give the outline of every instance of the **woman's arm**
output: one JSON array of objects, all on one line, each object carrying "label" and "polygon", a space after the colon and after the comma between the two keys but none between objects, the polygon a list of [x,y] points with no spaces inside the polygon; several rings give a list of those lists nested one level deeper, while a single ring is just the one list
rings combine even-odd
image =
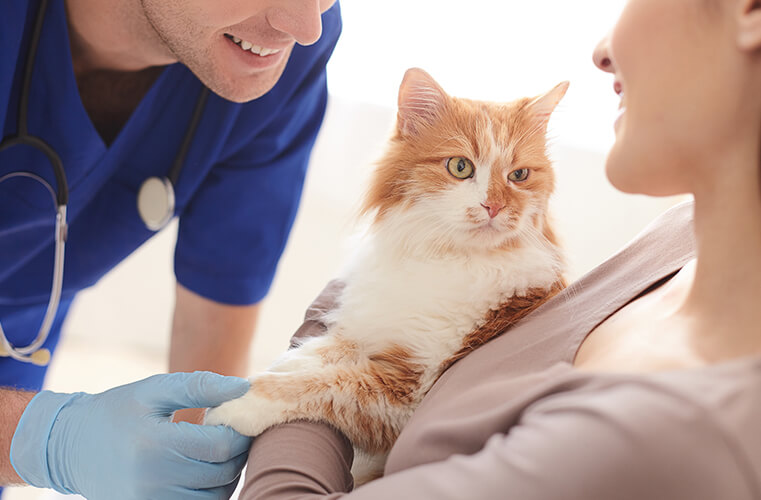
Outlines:
[{"label": "woman's arm", "polygon": [[713,500],[720,498],[739,500],[760,498],[757,481],[739,453],[704,409],[659,388],[627,384],[601,390],[563,393],[540,400],[529,407],[518,425],[488,440],[481,451],[469,456],[455,455],[444,461],[415,467],[369,483],[350,493],[351,447],[344,437],[326,425],[310,423],[289,424],[269,430],[255,440],[249,459],[249,465],[241,500],[316,500],[321,499],[372,500],[407,499],[424,500],[499,499],[542,500],[558,499],[571,500],[611,499],[620,500]]},{"label": "woman's arm", "polygon": [[345,287],[345,282],[338,280],[332,280],[326,286],[315,300],[310,305],[306,311],[304,321],[292,337],[290,343],[291,347],[295,347],[305,339],[312,337],[321,336],[325,334],[327,330],[327,326],[324,321],[325,314],[330,312],[337,308],[339,299],[342,292]]},{"label": "woman's arm", "polygon": [[353,457],[353,449],[348,439],[339,432],[326,424],[303,422],[296,422],[275,427],[267,431],[256,439],[249,455],[248,470],[240,499],[292,499],[304,494],[304,498],[327,499],[340,498],[353,487],[353,479],[350,473]]}]

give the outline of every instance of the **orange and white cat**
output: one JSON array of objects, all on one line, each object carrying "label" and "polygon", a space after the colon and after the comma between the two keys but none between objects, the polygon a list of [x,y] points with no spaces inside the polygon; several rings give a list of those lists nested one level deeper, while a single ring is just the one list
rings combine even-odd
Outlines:
[{"label": "orange and white cat", "polygon": [[308,339],[279,358],[268,371],[252,377],[249,393],[208,412],[206,424],[227,424],[243,434],[254,437],[275,424],[301,419],[326,421],[343,431],[373,470],[363,470],[363,478],[377,476],[394,441],[425,394],[446,367],[473,348],[497,335],[564,287],[564,260],[547,215],[548,201],[554,187],[554,174],[546,149],[547,121],[569,86],[566,81],[538,98],[526,98],[502,105],[450,97],[424,70],[410,69],[400,87],[397,129],[375,173],[362,211],[373,219],[349,268],[345,272],[338,307],[326,315],[327,334]]}]

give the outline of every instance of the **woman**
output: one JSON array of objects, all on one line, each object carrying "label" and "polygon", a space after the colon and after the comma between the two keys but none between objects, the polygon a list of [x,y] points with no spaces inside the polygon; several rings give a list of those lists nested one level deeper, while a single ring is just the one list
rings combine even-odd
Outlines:
[{"label": "woman", "polygon": [[609,180],[622,191],[660,196],[692,192],[696,200],[667,212],[626,248],[540,308],[513,329],[460,361],[441,377],[400,436],[387,462],[385,477],[351,492],[351,447],[342,435],[322,424],[296,423],[269,430],[254,441],[242,499],[462,499],[761,499],[761,252],[761,2],[754,0],[630,0],[613,32],[594,52],[595,64],[615,77],[615,90],[621,95],[623,112],[615,124],[617,139],[606,164]]}]

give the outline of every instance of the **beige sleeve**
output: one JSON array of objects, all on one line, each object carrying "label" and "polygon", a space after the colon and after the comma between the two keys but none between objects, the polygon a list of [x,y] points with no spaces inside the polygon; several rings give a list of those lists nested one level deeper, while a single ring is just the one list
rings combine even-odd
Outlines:
[{"label": "beige sleeve", "polygon": [[292,337],[290,342],[291,348],[296,347],[301,339],[312,337],[321,336],[327,331],[327,327],[323,320],[324,315],[334,309],[338,306],[338,300],[346,284],[339,280],[332,280],[326,286],[306,311],[303,324],[299,327]]},{"label": "beige sleeve", "polygon": [[719,499],[750,500],[760,498],[757,479],[732,444],[732,437],[724,434],[705,410],[660,388],[623,386],[597,391],[580,391],[547,397],[528,407],[519,423],[502,434],[492,436],[478,453],[469,456],[455,455],[444,461],[416,467],[376,480],[350,493],[351,483],[349,474],[351,448],[345,438],[323,424],[300,423],[287,425],[265,432],[253,445],[241,500],[315,500],[319,499],[374,500],[403,499],[427,500],[494,499],[547,500],[561,498],[565,500],[611,499],[620,500],[714,500]]}]

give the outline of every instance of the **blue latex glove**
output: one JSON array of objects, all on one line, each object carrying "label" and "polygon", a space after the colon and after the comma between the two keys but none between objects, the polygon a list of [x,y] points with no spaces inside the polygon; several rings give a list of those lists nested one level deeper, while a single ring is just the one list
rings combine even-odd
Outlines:
[{"label": "blue latex glove", "polygon": [[91,500],[130,500],[229,499],[233,492],[240,472],[245,463],[251,440],[226,427],[171,422],[172,413],[178,409],[211,407],[243,395],[249,388],[248,380],[205,372],[160,375],[94,395],[82,393],[62,394],[44,391],[35,396],[22,415],[11,444],[11,461],[20,478],[33,486],[51,488],[61,493],[77,493]]}]

